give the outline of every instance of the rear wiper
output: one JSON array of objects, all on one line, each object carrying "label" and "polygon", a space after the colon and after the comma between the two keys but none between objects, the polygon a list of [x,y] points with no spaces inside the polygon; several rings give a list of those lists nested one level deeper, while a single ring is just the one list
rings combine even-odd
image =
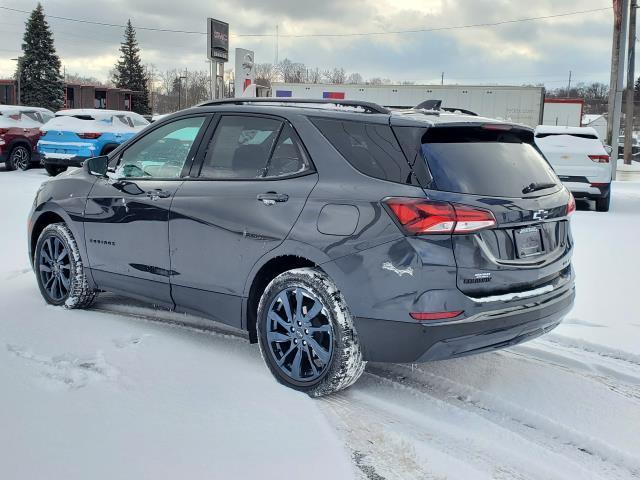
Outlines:
[{"label": "rear wiper", "polygon": [[541,190],[555,187],[558,184],[554,183],[531,183],[523,188],[522,191],[523,194],[526,194]]}]

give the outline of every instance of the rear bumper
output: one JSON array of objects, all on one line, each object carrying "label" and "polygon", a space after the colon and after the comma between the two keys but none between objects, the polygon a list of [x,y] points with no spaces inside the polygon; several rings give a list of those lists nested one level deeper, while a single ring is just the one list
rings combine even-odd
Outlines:
[{"label": "rear bumper", "polygon": [[515,302],[497,301],[495,307],[486,305],[488,309],[457,321],[433,323],[426,322],[414,323],[364,318],[356,318],[356,329],[362,345],[365,360],[385,362],[415,363],[452,358],[508,347],[537,337],[555,328],[572,308],[575,296],[573,279],[560,288],[549,293]]},{"label": "rear bumper", "polygon": [[69,166],[73,166],[78,167],[82,166],[83,162],[90,157],[84,156],[60,157],[43,154],[42,157],[42,164],[46,165]]},{"label": "rear bumper", "polygon": [[564,182],[565,186],[571,191],[575,198],[590,198],[594,199],[599,198],[606,198],[610,193],[611,184],[609,183],[599,186],[594,186],[590,183],[576,182]]}]

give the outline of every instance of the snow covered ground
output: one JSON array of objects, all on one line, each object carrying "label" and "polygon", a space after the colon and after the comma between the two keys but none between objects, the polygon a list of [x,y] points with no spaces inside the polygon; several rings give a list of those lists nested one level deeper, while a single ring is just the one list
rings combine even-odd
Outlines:
[{"label": "snow covered ground", "polygon": [[0,264],[0,479],[260,478],[473,479],[617,479],[640,478],[640,298],[636,276],[640,263],[640,173],[624,172],[636,182],[616,182],[611,213],[587,212],[582,201],[572,221],[576,245],[577,303],[562,326],[538,340],[500,352],[422,365],[370,364],[361,380],[347,391],[317,401],[275,384],[258,354],[242,334],[194,317],[159,311],[106,294],[91,311],[68,311],[43,304],[26,256],[26,217],[38,184],[46,178],[43,171],[5,172],[0,169],[2,244]]}]

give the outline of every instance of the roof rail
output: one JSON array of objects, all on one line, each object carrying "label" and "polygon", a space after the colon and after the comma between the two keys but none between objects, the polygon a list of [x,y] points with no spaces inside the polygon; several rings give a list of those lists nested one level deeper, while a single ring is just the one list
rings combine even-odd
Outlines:
[{"label": "roof rail", "polygon": [[264,103],[271,103],[284,104],[288,103],[295,104],[294,106],[302,106],[306,104],[312,105],[317,104],[324,104],[348,107],[359,107],[364,109],[364,113],[375,114],[387,114],[392,113],[388,109],[377,104],[370,102],[354,100],[322,99],[282,98],[278,97],[259,97],[255,98],[247,97],[241,98],[231,98],[219,100],[213,100],[204,102],[198,105],[198,107],[206,106],[225,105],[238,105]]}]

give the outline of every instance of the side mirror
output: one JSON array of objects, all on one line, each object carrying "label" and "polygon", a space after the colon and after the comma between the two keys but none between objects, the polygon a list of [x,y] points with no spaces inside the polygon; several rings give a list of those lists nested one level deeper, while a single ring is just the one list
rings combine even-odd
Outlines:
[{"label": "side mirror", "polygon": [[88,159],[84,162],[83,166],[89,174],[102,177],[106,176],[108,169],[109,157],[105,155],[103,156],[93,157]]},{"label": "side mirror", "polygon": [[610,154],[614,151],[613,150],[612,146],[608,145],[605,145],[604,147],[606,152],[607,152],[608,155],[612,155]]}]

